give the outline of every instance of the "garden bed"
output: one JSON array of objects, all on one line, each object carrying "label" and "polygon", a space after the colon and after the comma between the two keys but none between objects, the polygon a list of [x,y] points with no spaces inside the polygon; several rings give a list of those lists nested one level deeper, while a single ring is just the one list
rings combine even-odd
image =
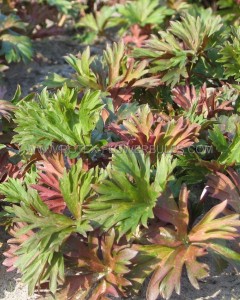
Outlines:
[{"label": "garden bed", "polygon": [[[196,1],[150,0],[72,1],[73,7],[65,0],[24,1],[4,1],[0,30],[0,69],[5,70],[0,87],[0,224],[5,226],[6,232],[2,228],[1,237],[0,299],[32,300],[38,298],[50,300],[92,300],[119,299],[146,300],[225,299],[238,300],[240,296],[240,274],[238,268],[240,261],[240,157],[239,153],[240,143],[240,5],[238,0]],[[31,20],[37,20],[32,28]],[[42,15],[36,14],[41,9]]]},{"label": "garden bed", "polygon": [[[68,77],[72,73],[72,69],[66,63],[63,57],[70,53],[76,54],[85,47],[66,36],[51,38],[35,41],[34,46],[36,53],[36,59],[32,62],[26,65],[22,63],[13,65],[6,73],[5,79],[7,90],[7,96],[10,100],[16,89],[17,84],[21,85],[24,97],[31,92],[35,92],[40,90],[39,82],[42,82],[49,73],[55,72],[60,75]],[[211,299],[224,300],[238,300],[240,293],[240,274],[233,267],[228,267],[223,273],[219,274],[212,269],[211,276],[207,278],[200,283],[200,290],[194,289],[189,283],[185,273],[182,279],[181,296],[174,294],[170,300],[184,300],[188,299],[195,300],[207,300]],[[21,283],[20,275],[15,272],[6,273],[6,268],[0,265],[0,299],[11,300],[29,300],[36,299],[37,295],[29,297],[27,291],[27,287]],[[139,296],[131,299],[138,300],[145,300],[147,284],[145,284]],[[1,236],[3,236],[5,241],[2,246],[1,252],[3,252],[9,247],[5,243],[9,237],[1,230]],[[104,46],[100,44],[99,46],[93,46],[92,49],[93,54],[97,54],[101,52]],[[212,265],[211,259],[207,264]],[[194,191],[198,194],[200,191]]]}]

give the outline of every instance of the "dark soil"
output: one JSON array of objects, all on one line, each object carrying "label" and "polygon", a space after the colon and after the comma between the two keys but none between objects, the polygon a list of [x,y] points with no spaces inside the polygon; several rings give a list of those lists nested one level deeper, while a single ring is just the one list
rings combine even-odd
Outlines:
[{"label": "dark soil", "polygon": [[[34,41],[35,57],[29,64],[19,63],[10,65],[9,70],[6,71],[4,75],[4,84],[7,90],[5,98],[10,100],[14,94],[18,84],[21,86],[23,96],[25,96],[29,93],[38,91],[42,88],[41,84],[47,75],[51,73],[56,73],[62,76],[69,76],[73,69],[65,62],[64,56],[70,54],[77,54],[78,52],[82,52],[86,45],[82,45],[67,36],[63,36],[59,37],[49,38]],[[91,46],[92,54],[98,54],[102,52],[103,44]]]}]

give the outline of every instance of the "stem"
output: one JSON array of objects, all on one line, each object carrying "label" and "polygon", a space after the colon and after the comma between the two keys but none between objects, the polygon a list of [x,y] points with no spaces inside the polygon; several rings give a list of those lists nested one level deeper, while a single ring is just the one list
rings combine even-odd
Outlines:
[{"label": "stem", "polygon": [[63,26],[66,20],[67,17],[64,13],[58,23],[58,26],[61,27]]}]

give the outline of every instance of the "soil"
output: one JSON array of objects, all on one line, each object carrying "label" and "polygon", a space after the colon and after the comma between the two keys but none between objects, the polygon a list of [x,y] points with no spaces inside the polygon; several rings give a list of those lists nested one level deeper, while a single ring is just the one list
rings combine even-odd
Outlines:
[{"label": "soil", "polygon": [[[40,91],[42,87],[40,83],[44,80],[47,75],[54,72],[60,75],[68,77],[73,71],[66,63],[63,57],[70,53],[75,54],[83,50],[85,46],[79,44],[68,37],[58,37],[35,41],[35,59],[30,63],[26,65],[22,64],[13,64],[5,74],[5,84],[7,91],[4,99],[11,99],[15,91],[18,84],[21,84],[22,94],[24,96],[33,91]],[[240,273],[230,267],[219,275],[213,271],[212,276],[208,278],[204,281],[200,282],[200,290],[195,290],[188,281],[187,276],[183,276],[182,280],[181,297],[175,294],[170,298],[173,300],[205,300],[209,299],[226,300],[240,300]],[[5,267],[0,264],[0,299],[11,300],[29,300],[36,299],[36,297],[28,297],[27,293],[27,289],[20,281],[19,275],[15,272],[7,273]],[[1,239],[3,242],[0,252],[2,254],[7,247],[7,235],[2,231],[0,231]],[[93,54],[97,54],[103,51],[103,43],[91,48]],[[139,296],[133,300],[145,300],[146,285],[142,287],[142,296]],[[1,254],[0,263],[3,259]],[[212,265],[210,260],[209,264]]]},{"label": "soil", "polygon": [[[42,88],[41,82],[42,83],[48,74],[55,73],[62,76],[67,77],[73,72],[71,67],[65,62],[64,56],[71,54],[76,54],[83,51],[86,46],[82,45],[66,36],[62,36],[60,37],[48,38],[40,40],[36,40],[34,43],[35,55],[34,59],[28,64],[20,63],[10,65],[9,69],[5,73],[4,84],[7,91],[4,98],[7,100],[11,99],[15,92],[18,84],[21,86],[22,96],[25,96],[31,92],[39,92]],[[100,54],[104,47],[104,41],[91,47],[92,55]]]}]

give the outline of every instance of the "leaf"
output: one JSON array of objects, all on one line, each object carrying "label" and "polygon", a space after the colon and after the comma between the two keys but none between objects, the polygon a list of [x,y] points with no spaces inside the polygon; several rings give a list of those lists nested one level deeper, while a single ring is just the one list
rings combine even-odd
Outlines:
[{"label": "leaf", "polygon": [[240,143],[240,128],[236,123],[236,130],[235,134],[232,139],[227,139],[223,134],[220,129],[218,125],[214,126],[213,130],[209,130],[209,136],[212,141],[213,144],[220,154],[218,161],[220,164],[224,164],[230,166],[231,164],[238,163],[240,160],[239,152],[238,150]]},{"label": "leaf", "polygon": [[29,61],[33,55],[32,45],[30,40],[28,37],[22,36],[15,34],[4,34],[0,36],[0,40],[2,41],[2,46],[0,51],[0,55],[5,55],[5,57],[8,63],[14,62],[18,62],[21,60],[25,62]]},{"label": "leaf", "polygon": [[[132,261],[138,252],[129,245],[118,246],[115,241],[115,233],[113,229],[103,235],[100,239],[100,244],[98,244],[98,239],[95,235],[90,237],[87,243],[80,242],[76,237],[71,237],[69,240],[70,251],[65,254],[72,263],[76,262],[80,267],[83,266],[83,271],[81,275],[67,276],[63,289],[59,292],[58,299],[73,299],[80,295],[83,300],[89,299],[93,300],[100,299],[99,297],[106,297],[111,295],[115,297],[126,296],[126,288],[131,284],[129,280],[126,279],[126,276],[130,271],[129,267],[132,263]],[[84,266],[88,266],[88,272],[84,271]]]},{"label": "leaf", "polygon": [[[66,207],[66,204],[64,200],[60,189],[60,185],[59,181],[63,176],[65,168],[64,157],[60,152],[55,154],[46,154],[41,156],[43,160],[37,161],[36,165],[38,172],[38,179],[36,184],[32,184],[31,187],[38,191],[41,198],[44,202],[49,208],[51,210],[56,213],[62,213]],[[68,161],[69,165],[72,163]]]},{"label": "leaf", "polygon": [[45,90],[40,94],[38,103],[33,100],[29,102],[20,102],[16,111],[15,120],[17,126],[15,130],[17,133],[14,137],[14,142],[19,143],[22,151],[32,152],[35,148],[39,147],[46,151],[51,144],[54,142],[65,144],[72,146],[78,146],[77,151],[82,151],[81,146],[90,146],[91,134],[94,129],[99,118],[99,114],[103,106],[100,98],[100,94],[98,91],[92,92],[86,92],[78,108],[77,107],[77,94],[74,90],[70,90],[65,86],[55,94],[52,96]]},{"label": "leaf", "polygon": [[17,256],[15,253],[19,248],[21,244],[33,235],[35,233],[31,230],[30,230],[26,233],[19,236],[18,233],[17,235],[18,230],[22,229],[26,224],[24,223],[16,223],[10,228],[9,233],[14,238],[9,239],[8,241],[9,249],[2,254],[5,256],[3,263],[4,266],[8,267],[7,272],[13,271],[17,268],[14,266],[16,262],[18,257]]},{"label": "leaf", "polygon": [[238,173],[231,168],[228,168],[227,172],[228,172],[229,177],[228,177],[224,174],[220,172],[216,172],[216,174],[212,174],[208,175],[208,180],[205,189],[205,191],[211,195],[211,197],[224,201],[227,200],[228,204],[237,212],[239,213],[240,211],[240,192],[239,188],[240,182],[240,177]]},{"label": "leaf", "polygon": [[[94,190],[100,195],[96,199],[89,203],[86,213],[90,218],[101,225],[106,230],[118,224],[119,236],[129,232],[134,233],[138,225],[141,224],[146,227],[149,218],[153,218],[153,208],[156,204],[157,199],[165,187],[166,182],[174,167],[174,163],[164,157],[157,164],[156,176],[152,183],[151,176],[151,172],[149,156],[145,156],[141,150],[132,151],[127,149],[122,148],[113,152],[111,168],[107,169],[109,178],[105,180],[101,183],[93,186]],[[161,174],[160,167],[164,167],[163,175],[163,179],[156,178]]]},{"label": "leaf", "polygon": [[165,208],[158,208],[157,214],[159,218],[168,223],[171,223],[174,227],[167,226],[161,227],[154,233],[149,227],[149,232],[147,236],[148,240],[153,244],[150,249],[146,246],[142,246],[142,251],[146,251],[146,255],[151,255],[156,258],[155,264],[152,268],[154,272],[149,283],[147,294],[147,299],[152,300],[156,300],[159,294],[165,299],[169,299],[174,290],[180,295],[180,282],[184,265],[186,266],[188,277],[191,283],[195,288],[199,288],[198,280],[208,276],[209,268],[206,264],[197,261],[197,258],[206,255],[209,250],[221,255],[226,260],[234,260],[239,261],[239,254],[226,247],[219,245],[216,240],[232,240],[239,237],[238,228],[240,224],[239,217],[237,214],[216,218],[220,214],[224,211],[227,203],[226,201],[214,207],[192,228],[188,230],[189,222],[189,213],[187,208],[188,204],[188,193],[185,185],[183,186],[179,198],[179,205],[177,209]]},{"label": "leaf", "polygon": [[94,169],[90,169],[88,172],[84,171],[83,166],[82,160],[79,160],[77,164],[73,166],[67,174],[66,170],[63,177],[60,181],[60,187],[65,201],[70,211],[76,219],[81,220],[82,216],[82,211],[84,202],[90,196],[92,192],[91,185],[93,183],[94,175]]},{"label": "leaf", "polygon": [[93,14],[94,13],[87,14],[83,17],[81,19],[76,25],[76,27],[79,27],[87,29],[88,31],[96,33],[96,36],[100,36],[106,34],[106,30],[110,28],[115,27],[121,22],[121,19],[116,16],[114,16],[114,14],[116,10],[114,6],[110,7],[111,6],[104,6],[98,11],[97,11]]},{"label": "leaf", "polygon": [[[146,153],[150,153],[153,158],[163,153],[179,153],[181,150],[190,146],[197,140],[198,133],[200,126],[196,124],[192,124],[185,118],[181,117],[177,120],[169,120],[168,122],[161,120],[163,119],[158,120],[158,114],[154,115],[150,110],[149,106],[145,105],[138,109],[135,115],[131,115],[128,119],[123,121],[123,126],[112,124],[108,128],[116,133],[123,142],[123,144],[133,147],[140,146]],[[114,146],[114,142],[109,144]]]},{"label": "leaf", "polygon": [[23,169],[23,165],[22,164],[19,160],[19,158],[17,154],[12,156],[11,153],[12,148],[10,147],[6,147],[1,150],[0,151],[0,183],[2,183],[6,182],[10,178],[16,178],[14,179],[20,178],[25,174],[26,170]]},{"label": "leaf", "polygon": [[208,89],[205,83],[201,88],[198,95],[197,94],[195,87],[185,86],[181,86],[174,88],[172,92],[174,97],[173,96],[173,101],[179,105],[183,110],[195,115],[204,115],[205,118],[211,118],[220,113],[226,111],[224,112],[235,110],[232,106],[231,100],[224,101],[226,90],[229,88],[223,86],[221,89]]},{"label": "leaf", "polygon": [[218,254],[222,256],[229,261],[233,261],[235,263],[239,263],[240,261],[240,254],[236,252],[229,248],[222,246],[223,245],[213,243],[212,245],[211,243],[211,250],[212,250]]},{"label": "leaf", "polygon": [[221,131],[219,127],[220,126],[215,125],[213,130],[211,131],[209,131],[209,136],[213,143],[213,144],[219,152],[225,152],[228,147],[228,144]]},{"label": "leaf", "polygon": [[240,74],[239,70],[240,64],[240,29],[236,27],[232,27],[232,34],[230,37],[230,41],[225,42],[220,52],[221,57],[218,61],[222,63],[225,69],[225,72],[226,78],[233,77],[238,83],[240,80]]},{"label": "leaf", "polygon": [[0,194],[4,195],[5,197],[5,201],[12,203],[28,202],[29,200],[29,193],[34,194],[34,191],[27,191],[26,187],[24,183],[18,179],[9,178],[8,181],[1,184],[0,185]]},{"label": "leaf", "polygon": [[44,83],[50,87],[60,87],[64,82],[70,87],[74,87],[80,90],[84,89],[101,90],[104,96],[109,95],[113,99],[113,103],[115,110],[118,110],[121,104],[130,102],[134,94],[134,90],[140,87],[151,88],[159,85],[160,80],[155,76],[144,78],[142,77],[150,72],[147,66],[147,61],[145,60],[139,63],[135,62],[133,58],[129,58],[126,53],[123,41],[119,41],[118,43],[113,43],[112,47],[108,46],[104,52],[102,57],[90,57],[90,50],[88,47],[81,55],[79,59],[73,55],[70,55],[65,58],[68,64],[72,66],[76,73],[73,77],[73,79],[62,78],[55,74],[51,75]]},{"label": "leaf", "polygon": [[0,101],[0,135],[3,135],[3,129],[4,123],[2,119],[4,118],[9,122],[10,122],[12,115],[11,117],[11,113],[15,110],[15,106],[10,103],[9,101],[1,100]]},{"label": "leaf", "polygon": [[129,25],[137,24],[143,27],[148,24],[152,24],[154,25],[163,23],[165,18],[173,13],[173,11],[164,6],[159,6],[159,2],[156,0],[138,0],[140,1],[135,1],[131,2],[121,5],[118,6],[118,11],[120,14]]},{"label": "leaf", "polygon": [[194,226],[189,234],[189,240],[192,242],[203,242],[208,240],[219,239],[232,240],[236,237],[238,237],[237,228],[240,223],[238,214],[232,214],[221,218],[215,219],[219,214],[223,212],[227,204],[227,201],[225,201],[215,206],[203,217],[201,221]]},{"label": "leaf", "polygon": [[170,255],[163,259],[159,266],[154,273],[150,280],[147,292],[147,299],[152,300],[156,300],[159,293],[165,299],[169,299],[173,291],[175,290],[177,294],[180,294],[180,280],[183,266],[186,262],[186,265],[188,276],[192,284],[197,288],[199,288],[197,280],[204,278],[208,275],[208,268],[206,264],[197,262],[196,258],[204,255],[204,249],[193,246],[186,248],[184,246],[180,246],[174,251],[170,252]]},{"label": "leaf", "polygon": [[32,58],[33,54],[32,44],[30,39],[27,36],[21,35],[14,30],[25,30],[25,24],[15,15],[11,14],[7,16],[0,14],[0,38],[1,44],[0,51],[0,55],[4,55],[7,62],[9,63],[14,62],[18,62],[21,60],[27,62]]},{"label": "leaf", "polygon": [[154,73],[160,73],[162,81],[173,87],[183,79],[189,77],[191,71],[196,65],[199,59],[204,53],[207,46],[210,41],[210,37],[217,33],[222,28],[221,19],[219,16],[213,17],[210,9],[205,12],[203,11],[198,17],[188,14],[179,21],[171,21],[170,28],[166,31],[160,31],[160,39],[156,36],[152,36],[146,43],[143,48],[136,49],[134,52],[135,57],[148,59],[150,60],[151,70]]},{"label": "leaf", "polygon": [[[31,230],[35,230],[28,238],[21,242],[14,254],[17,258],[14,265],[22,274],[22,281],[28,284],[29,292],[32,295],[36,286],[49,281],[49,288],[52,293],[56,293],[58,282],[63,282],[64,278],[64,263],[63,254],[61,248],[70,235],[75,232],[86,235],[86,231],[91,230],[91,227],[86,222],[76,222],[67,216],[53,213],[48,208],[36,194],[29,194],[29,203],[23,203],[19,206],[14,205],[9,209],[15,216],[15,222],[22,222],[26,223],[26,226],[22,226],[14,235],[20,237],[26,234]],[[13,239],[12,244],[16,243]]]},{"label": "leaf", "polygon": [[130,27],[130,34],[125,34],[123,38],[124,43],[127,45],[132,45],[136,46],[140,48],[143,46],[144,41],[146,41],[149,37],[149,35],[151,31],[149,28],[149,31],[146,25],[145,27],[145,28],[141,28],[139,25],[135,24]]}]

